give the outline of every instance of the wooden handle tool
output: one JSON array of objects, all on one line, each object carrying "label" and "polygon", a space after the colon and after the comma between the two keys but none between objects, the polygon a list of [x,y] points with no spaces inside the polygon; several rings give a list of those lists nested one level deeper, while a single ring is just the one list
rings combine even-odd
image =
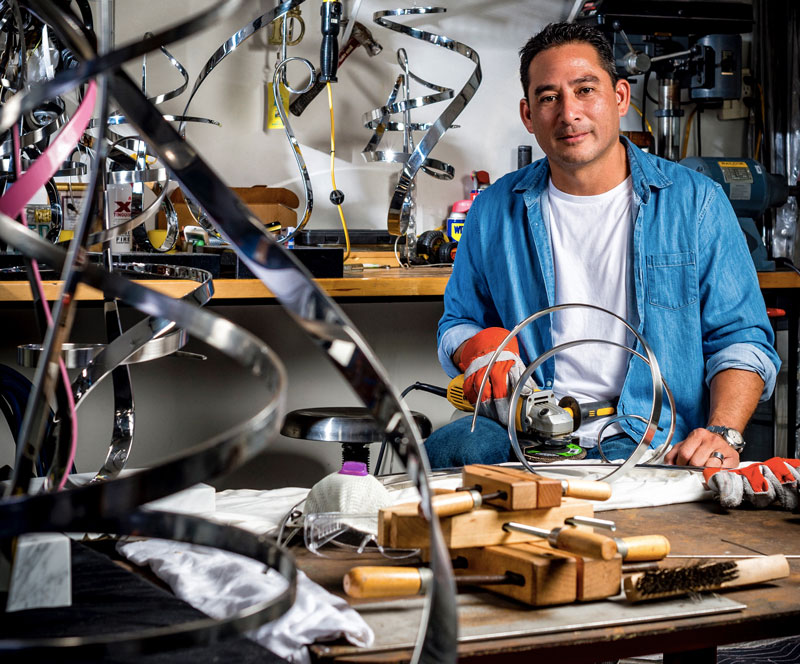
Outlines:
[{"label": "wooden handle tool", "polygon": [[625,578],[623,585],[626,598],[632,602],[676,596],[692,592],[709,591],[755,584],[777,579],[788,577],[790,573],[788,561],[781,554],[750,559],[672,568],[632,575]]},{"label": "wooden handle tool", "polygon": [[[343,589],[349,597],[362,598],[392,597],[424,594],[432,580],[433,572],[428,568],[377,566],[353,567],[343,578]],[[515,585],[525,585],[525,577],[508,571],[506,574],[483,574],[457,575],[455,579],[458,586]]]},{"label": "wooden handle tool", "polygon": [[[433,496],[431,500],[431,504],[434,512],[440,517],[445,517],[468,512],[477,509],[483,505],[484,501],[498,498],[505,499],[506,495],[505,492],[499,491],[483,494],[476,488],[472,488],[467,490],[459,490],[444,494]],[[422,508],[420,504],[419,510],[419,514],[422,515]]]},{"label": "wooden handle tool", "polygon": [[580,480],[571,479],[561,481],[562,489],[562,495],[572,497],[593,500],[606,500],[610,498],[612,494],[612,488],[610,484],[602,481]]},{"label": "wooden handle tool", "polygon": [[670,553],[670,542],[664,535],[645,535],[643,536],[635,536],[620,538],[614,538],[617,545],[618,552],[622,555],[623,560],[627,562],[642,561],[654,561],[663,559]]},{"label": "wooden handle tool", "polygon": [[520,532],[545,538],[551,546],[568,552],[587,557],[608,560],[612,559],[617,553],[617,545],[613,538],[570,526],[561,527],[549,530],[514,522],[508,522],[503,525],[503,530]]}]

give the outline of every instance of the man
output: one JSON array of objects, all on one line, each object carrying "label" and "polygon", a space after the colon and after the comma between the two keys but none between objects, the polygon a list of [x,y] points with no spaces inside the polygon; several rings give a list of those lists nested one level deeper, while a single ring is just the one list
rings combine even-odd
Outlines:
[{"label": "man", "polygon": [[[600,31],[586,25],[550,24],[521,49],[521,119],[547,157],[503,178],[475,199],[465,225],[453,271],[445,295],[445,312],[439,324],[439,358],[448,375],[466,374],[465,391],[474,400],[487,360],[507,331],[534,312],[556,304],[579,302],[601,306],[629,321],[652,347],[676,402],[676,429],[667,463],[727,468],[739,465],[738,441],[758,402],[772,393],[779,363],[756,274],[735,215],[721,188],[709,179],[675,163],[644,153],[619,135],[620,120],[630,104],[630,84],[618,78],[610,46]],[[538,386],[589,401],[619,397],[618,413],[647,417],[653,387],[647,365],[616,345],[580,345],[545,362],[533,376]],[[572,308],[529,324],[519,335],[519,355],[512,345],[492,373],[486,404],[495,403],[500,420],[523,364],[556,345],[572,339],[592,338],[630,345],[632,337],[612,316]],[[433,467],[507,461],[511,455],[505,425],[482,417],[479,433],[469,435],[469,419],[456,421],[433,433],[425,445]],[[616,436],[602,439],[605,456],[625,457],[632,451],[646,425],[632,417],[619,423]],[[582,446],[593,448],[602,420],[579,431]],[[663,442],[670,416],[665,406],[653,447]]]}]

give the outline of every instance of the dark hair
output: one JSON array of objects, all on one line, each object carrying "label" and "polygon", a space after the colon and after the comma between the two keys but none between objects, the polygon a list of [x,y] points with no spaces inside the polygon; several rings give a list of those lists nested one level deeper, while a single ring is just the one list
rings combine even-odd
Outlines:
[{"label": "dark hair", "polygon": [[580,42],[587,43],[594,48],[603,67],[610,77],[612,84],[616,84],[618,79],[614,57],[610,44],[602,32],[591,26],[573,23],[560,22],[549,24],[537,34],[531,38],[519,51],[520,59],[520,76],[522,84],[524,97],[527,99],[530,82],[529,69],[532,61],[536,55],[547,49],[571,43]]}]

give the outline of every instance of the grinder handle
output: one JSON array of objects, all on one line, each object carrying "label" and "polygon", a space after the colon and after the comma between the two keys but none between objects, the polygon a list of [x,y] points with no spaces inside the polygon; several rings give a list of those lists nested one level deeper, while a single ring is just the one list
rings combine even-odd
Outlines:
[{"label": "grinder handle", "polygon": [[563,495],[573,497],[594,500],[606,500],[611,497],[612,489],[609,483],[598,481],[569,479],[571,480],[562,480],[562,491]]},{"label": "grinder handle", "polygon": [[425,589],[425,573],[431,570],[411,567],[373,566],[361,566],[352,568],[343,578],[343,585],[344,591],[348,596],[356,598],[392,597],[421,594]]},{"label": "grinder handle", "polygon": [[551,543],[557,548],[582,556],[605,560],[611,560],[617,553],[617,546],[615,541],[611,538],[603,535],[569,526],[565,526],[560,529]]}]

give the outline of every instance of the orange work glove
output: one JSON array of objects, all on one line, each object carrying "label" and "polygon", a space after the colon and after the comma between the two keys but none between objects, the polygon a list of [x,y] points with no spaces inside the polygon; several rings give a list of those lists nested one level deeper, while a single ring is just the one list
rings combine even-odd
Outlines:
[{"label": "orange work glove", "polygon": [[[509,402],[515,386],[525,369],[519,354],[519,347],[516,338],[512,338],[500,354],[492,368],[481,398],[479,412],[507,425]],[[482,330],[467,341],[463,347],[459,363],[459,367],[464,374],[464,396],[474,406],[478,399],[478,392],[491,356],[509,333],[506,329],[495,327]]]},{"label": "orange work glove", "polygon": [[798,504],[798,481],[800,481],[800,460],[774,457],[764,462],[754,463],[746,467],[732,470],[726,470],[719,468],[706,468],[703,472],[706,483],[720,501],[721,505],[728,508],[739,506],[744,500],[759,508],[775,504],[787,510],[794,510]]}]

